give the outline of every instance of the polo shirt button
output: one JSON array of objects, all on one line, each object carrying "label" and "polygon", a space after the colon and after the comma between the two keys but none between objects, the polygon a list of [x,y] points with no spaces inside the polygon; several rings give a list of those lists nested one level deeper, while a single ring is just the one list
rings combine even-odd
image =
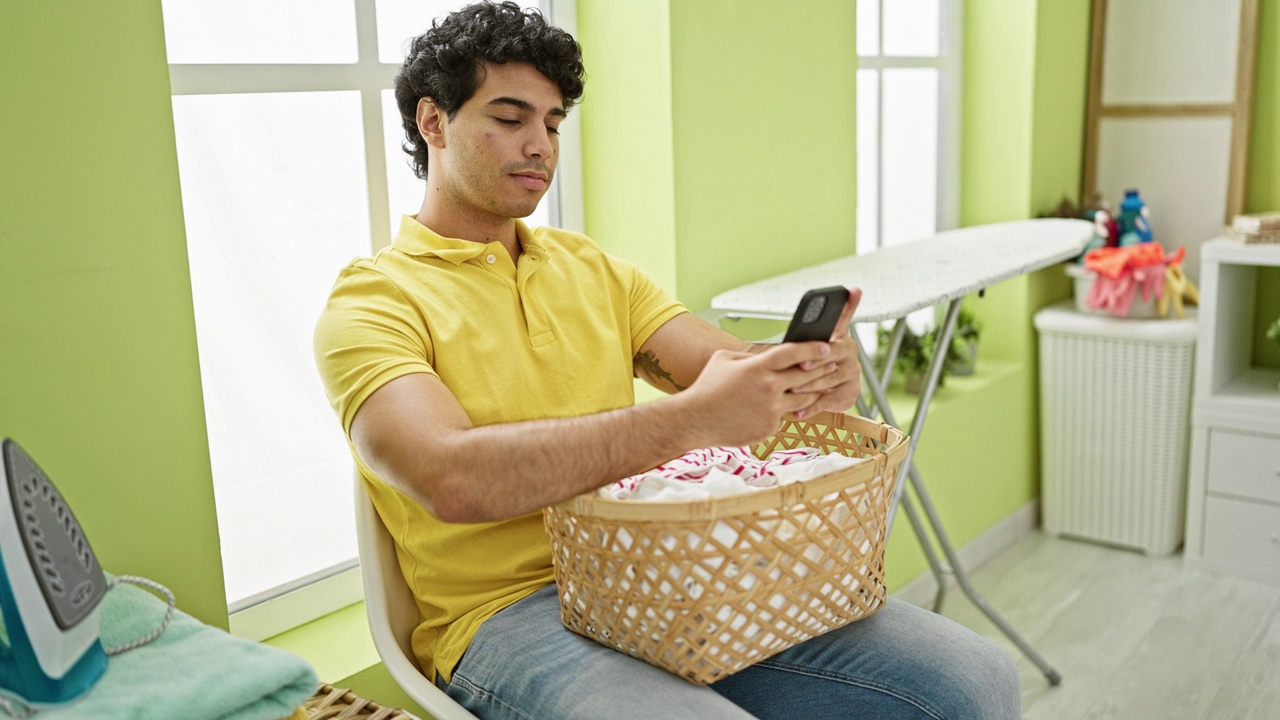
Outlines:
[{"label": "polo shirt button", "polygon": [[486,261],[490,264],[494,264],[496,261],[496,257],[494,254],[490,254],[486,256]]}]

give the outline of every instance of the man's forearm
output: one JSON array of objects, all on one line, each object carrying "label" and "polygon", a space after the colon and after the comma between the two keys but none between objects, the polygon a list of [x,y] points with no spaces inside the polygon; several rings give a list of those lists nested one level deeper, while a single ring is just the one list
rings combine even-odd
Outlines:
[{"label": "man's forearm", "polygon": [[[658,342],[647,348],[674,360],[670,377],[691,385],[683,392],[642,405],[580,417],[473,426],[459,402],[437,378],[423,373],[407,375],[385,384],[365,401],[351,422],[351,438],[361,458],[381,477],[446,522],[494,521],[521,515],[645,470],[694,448],[716,445],[750,445],[774,433],[784,415],[803,412],[822,397],[838,374],[832,347],[821,343],[792,343],[772,347],[758,354],[722,349],[711,351],[704,360],[705,348]],[[745,347],[747,343],[734,339],[733,344]]]},{"label": "man's forearm", "polygon": [[480,522],[515,517],[643,471],[694,448],[709,443],[696,432],[697,423],[683,399],[672,397],[641,405],[587,416],[492,425],[454,432],[440,442],[430,458],[424,458],[426,475],[414,483],[425,491],[417,499],[427,505],[438,517],[449,522]]}]

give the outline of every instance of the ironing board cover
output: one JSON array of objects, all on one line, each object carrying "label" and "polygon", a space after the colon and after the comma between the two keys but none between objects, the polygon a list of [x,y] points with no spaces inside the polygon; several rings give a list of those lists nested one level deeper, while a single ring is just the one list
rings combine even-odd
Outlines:
[{"label": "ironing board cover", "polygon": [[854,316],[854,322],[871,322],[896,319],[916,310],[959,298],[998,282],[1078,256],[1094,233],[1092,223],[1084,220],[1050,218],[1007,222],[946,231],[926,238],[861,255],[850,255],[731,289],[712,298],[712,308],[781,319],[789,318],[806,289],[835,285],[863,288],[863,298]]}]

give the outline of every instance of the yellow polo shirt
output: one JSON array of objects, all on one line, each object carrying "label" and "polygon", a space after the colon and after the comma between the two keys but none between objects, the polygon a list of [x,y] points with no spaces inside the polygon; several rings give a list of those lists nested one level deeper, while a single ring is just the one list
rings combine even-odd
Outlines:
[{"label": "yellow polo shirt", "polygon": [[[406,215],[394,243],[370,259],[357,259],[341,271],[315,331],[315,354],[326,392],[349,437],[351,421],[363,401],[386,382],[409,373],[436,374],[455,395],[475,426],[597,413],[634,404],[632,359],[655,329],[685,310],[628,262],[609,256],[585,236],[553,228],[529,229],[517,221],[517,234],[524,251],[515,264],[499,242],[487,244],[441,237]],[[396,543],[401,568],[416,597],[422,620],[411,641],[427,678],[438,672],[448,679],[480,624],[494,613],[554,581],[550,549],[540,512],[495,523],[446,524],[381,480],[355,456],[375,506]]]}]

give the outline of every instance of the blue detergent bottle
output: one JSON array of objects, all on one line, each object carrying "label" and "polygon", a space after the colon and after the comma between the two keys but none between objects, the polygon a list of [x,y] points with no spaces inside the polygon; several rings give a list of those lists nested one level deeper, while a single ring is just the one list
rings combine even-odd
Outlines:
[{"label": "blue detergent bottle", "polygon": [[1137,189],[1126,189],[1124,197],[1120,204],[1120,214],[1119,221],[1120,231],[1119,246],[1123,247],[1140,243],[1154,241],[1149,219],[1149,210],[1141,198]]}]

